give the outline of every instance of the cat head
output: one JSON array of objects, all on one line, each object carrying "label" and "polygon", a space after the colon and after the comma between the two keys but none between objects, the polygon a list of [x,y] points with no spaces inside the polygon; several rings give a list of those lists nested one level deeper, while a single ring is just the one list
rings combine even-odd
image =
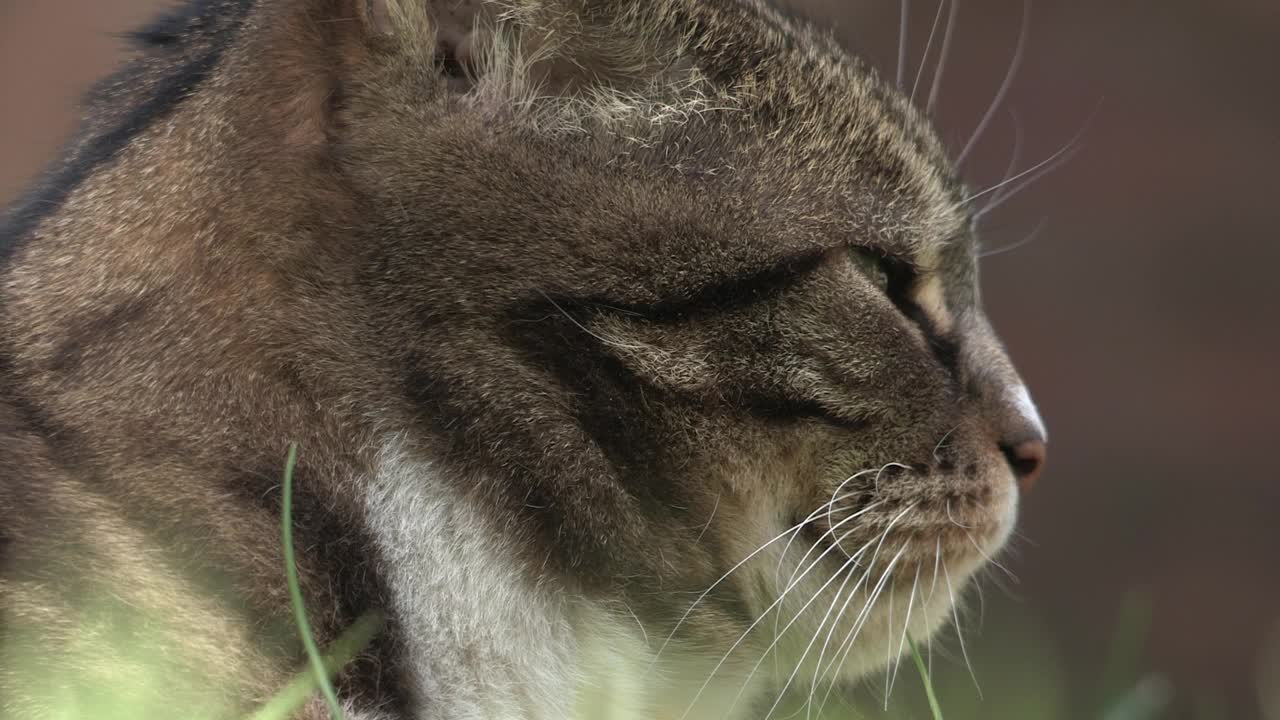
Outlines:
[{"label": "cat head", "polygon": [[[325,0],[260,3],[233,44],[223,49],[197,25],[151,31],[157,66],[178,55],[224,54],[201,93],[131,151],[155,151],[201,183],[199,194],[157,181],[169,165],[130,175],[125,152],[93,202],[131,187],[169,199],[165,214],[144,216],[132,241],[102,249],[182,278],[171,287],[216,293],[198,322],[164,325],[162,332],[214,332],[214,341],[159,344],[165,350],[208,349],[210,362],[281,336],[269,330],[233,340],[244,324],[279,319],[292,340],[269,355],[287,355],[293,383],[341,392],[352,421],[399,433],[491,514],[531,576],[554,575],[586,597],[623,601],[639,620],[684,648],[720,653],[737,637],[758,656],[772,643],[782,662],[845,678],[882,663],[906,631],[921,637],[940,624],[967,578],[1002,547],[1013,526],[1019,490],[1041,472],[1046,436],[1035,409],[980,307],[973,203],[925,117],[869,67],[811,29],[749,0]],[[131,256],[151,231],[186,228],[198,222],[254,225],[252,233],[196,233],[187,245],[167,241]],[[140,203],[111,202],[104,221],[121,228]],[[186,280],[192,268],[219,264],[206,285]],[[174,363],[155,363],[131,379],[171,372]],[[254,278],[232,293],[222,276]],[[167,211],[183,202],[205,208],[185,215]]]},{"label": "cat head", "polygon": [[[718,648],[775,615],[785,628],[778,655],[839,677],[876,666],[903,632],[922,636],[941,623],[963,582],[1003,545],[1014,523],[1019,479],[1029,484],[1043,465],[1045,429],[980,307],[972,203],[924,116],[871,69],[813,31],[754,4],[731,2],[551,2],[421,5],[403,1],[374,6],[367,52],[353,68],[336,115],[338,159],[361,207],[367,274],[360,276],[391,342],[385,349],[405,379],[406,414],[435,437],[434,451],[462,477],[485,477],[491,502],[532,529],[530,560],[554,555],[561,572],[595,592],[622,595],[642,618],[691,646]],[[852,641],[837,665],[805,649],[818,634]]]},{"label": "cat head", "polygon": [[941,623],[963,582],[1002,547],[1014,523],[1019,481],[1028,486],[1043,466],[1045,428],[980,307],[972,200],[925,117],[871,69],[810,29],[746,2],[566,2],[491,5],[390,3],[376,14],[376,31],[338,112],[345,171],[368,215],[364,234],[378,273],[366,278],[402,373],[412,411],[462,477],[490,477],[492,501],[535,528],[530,559],[557,556],[561,571],[599,592],[621,594],[641,617],[693,646],[718,648],[774,615],[789,629],[776,651],[799,663],[812,637],[859,638],[833,673],[856,674],[876,665],[904,632],[922,636]]}]

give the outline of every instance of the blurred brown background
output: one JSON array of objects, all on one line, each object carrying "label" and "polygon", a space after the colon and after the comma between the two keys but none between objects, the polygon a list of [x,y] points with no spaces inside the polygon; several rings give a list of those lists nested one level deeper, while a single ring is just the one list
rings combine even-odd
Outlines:
[{"label": "blurred brown background", "polygon": [[[1019,547],[1007,562],[1020,581],[986,589],[984,629],[998,637],[1005,613],[1034,616],[1036,632],[1003,639],[1057,659],[1063,718],[1095,717],[1092,707],[1123,597],[1131,593],[1153,616],[1141,668],[1169,680],[1174,702],[1161,718],[1280,718],[1263,698],[1280,693],[1280,670],[1263,655],[1280,653],[1280,484],[1274,444],[1280,431],[1280,231],[1280,80],[1280,0],[1169,1],[1037,0],[1024,64],[1007,100],[1025,127],[1024,167],[1062,148],[1096,110],[1075,158],[985,218],[984,241],[993,248],[1018,242],[1044,223],[1033,242],[984,261],[984,290],[988,307],[1047,418],[1051,433],[1050,471],[1025,504]],[[126,55],[117,33],[139,24],[164,3],[147,0],[6,0],[0,11],[0,202],[9,203],[53,155],[74,126],[76,98]],[[943,136],[958,152],[999,85],[1018,35],[1021,1],[986,0],[962,6],[938,113]],[[892,77],[897,59],[899,3],[864,0],[791,0]],[[975,188],[1000,180],[1014,137],[1011,115],[1001,110],[964,170]],[[909,78],[913,78],[937,5],[918,0],[911,7]],[[1001,665],[980,661],[986,636],[968,621],[976,672],[984,684],[998,684]],[[1010,717],[989,691],[984,705],[992,718]]]}]

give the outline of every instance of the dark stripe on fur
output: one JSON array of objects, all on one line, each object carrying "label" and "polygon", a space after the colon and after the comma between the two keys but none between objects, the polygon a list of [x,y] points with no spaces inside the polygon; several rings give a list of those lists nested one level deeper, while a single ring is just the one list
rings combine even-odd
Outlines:
[{"label": "dark stripe on fur", "polygon": [[[85,128],[70,145],[65,161],[11,209],[0,225],[0,265],[5,265],[17,248],[45,219],[58,211],[69,197],[99,166],[109,162],[136,136],[170,113],[202,83],[219,62],[253,4],[253,0],[197,0],[164,17],[137,35],[153,46],[176,45],[177,31],[181,26],[188,33],[215,33],[209,47],[173,72],[157,81],[147,99],[140,101],[130,97],[123,102],[136,108],[108,129]],[[112,104],[115,92],[145,81],[148,68],[147,58],[143,56],[97,86],[89,95],[90,104]]]},{"label": "dark stripe on fur", "polygon": [[153,292],[137,296],[129,297],[108,307],[104,312],[76,323],[62,334],[62,340],[55,350],[47,368],[58,373],[70,373],[76,371],[87,355],[92,353],[95,347],[116,337],[130,324],[143,318],[157,303],[158,293]]}]

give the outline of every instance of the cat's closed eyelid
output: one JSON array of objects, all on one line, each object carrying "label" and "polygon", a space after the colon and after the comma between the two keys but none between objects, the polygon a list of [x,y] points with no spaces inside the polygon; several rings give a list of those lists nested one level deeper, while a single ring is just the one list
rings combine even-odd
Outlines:
[{"label": "cat's closed eyelid", "polygon": [[917,264],[898,255],[886,252],[877,247],[860,244],[852,244],[837,248],[836,257],[839,261],[847,262],[851,259],[861,272],[873,280],[891,302],[905,312],[905,304],[914,302],[913,294],[921,279],[921,270]]}]

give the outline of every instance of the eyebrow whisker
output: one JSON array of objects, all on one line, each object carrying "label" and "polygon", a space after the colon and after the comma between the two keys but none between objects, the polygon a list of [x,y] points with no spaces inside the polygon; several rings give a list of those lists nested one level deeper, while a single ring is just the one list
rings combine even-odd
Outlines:
[{"label": "eyebrow whisker", "polygon": [[946,5],[946,0],[939,0],[938,6],[918,69],[911,89],[910,100],[914,102],[919,85],[924,73],[942,15],[942,12]]},{"label": "eyebrow whisker", "polygon": [[967,143],[954,161],[956,166],[963,165],[965,161],[987,129],[996,111],[1003,102],[1012,85],[1022,63],[1030,30],[1031,0],[1024,0],[1021,27],[1017,43],[1009,67],[1001,84],[992,102]]},{"label": "eyebrow whisker", "polygon": [[896,85],[900,90],[904,88],[905,75],[906,71],[907,45],[910,10],[910,0],[901,0],[900,32],[899,39],[897,72]]},{"label": "eyebrow whisker", "polygon": [[985,258],[1002,254],[1016,250],[1035,241],[1047,225],[1048,219],[1043,217],[1035,228],[1026,236],[1019,240],[1015,241],[1003,246],[984,251],[979,254],[979,258]]},{"label": "eyebrow whisker", "polygon": [[958,16],[960,0],[951,0],[951,6],[940,52],[939,58],[936,64],[926,108],[926,113],[933,116],[942,86],[942,80],[949,58],[954,29]]},{"label": "eyebrow whisker", "polygon": [[[1052,171],[1079,151],[1081,141],[1101,109],[1101,100],[1076,133],[1057,151],[1034,165],[999,183],[969,196],[960,202],[961,206],[967,205],[980,198],[997,191],[1014,183],[1019,185],[999,197],[999,203],[1003,203],[1048,172]],[[974,215],[974,222],[978,221],[997,206],[994,201]]]}]

